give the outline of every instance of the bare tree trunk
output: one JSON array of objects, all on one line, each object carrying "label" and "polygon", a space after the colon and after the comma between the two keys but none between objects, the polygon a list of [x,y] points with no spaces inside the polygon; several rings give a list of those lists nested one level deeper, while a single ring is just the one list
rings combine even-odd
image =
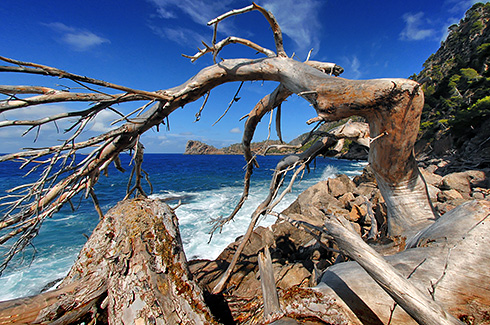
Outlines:
[{"label": "bare tree trunk", "polygon": [[[432,300],[437,302],[450,313],[459,318],[469,317],[474,319],[476,324],[488,320],[488,306],[490,306],[490,275],[487,271],[490,258],[489,246],[481,243],[490,231],[489,217],[490,203],[486,201],[473,201],[462,205],[445,214],[432,225],[420,233],[406,250],[391,256],[384,257],[388,263],[394,267],[407,279]],[[317,289],[328,296],[335,297],[338,303],[351,310],[363,323],[378,324],[416,324],[400,307],[371,277],[368,273],[355,262],[347,262],[330,267],[325,273]],[[359,253],[357,249],[349,249],[349,254],[355,258]],[[378,272],[383,272],[385,267],[380,267]]]},{"label": "bare tree trunk", "polygon": [[439,304],[432,300],[428,294],[425,294],[413,285],[394,268],[388,263],[372,248],[365,243],[359,235],[350,229],[350,225],[347,220],[342,221],[341,219],[332,216],[327,218],[325,223],[329,234],[333,236],[340,249],[356,261],[396,302],[399,305],[419,323],[424,324],[440,325],[447,324],[462,324],[456,319],[445,311]]},{"label": "bare tree trunk", "polygon": [[85,245],[71,270],[58,289],[32,298],[0,303],[0,320],[9,320],[9,322],[56,322],[64,324],[77,321],[83,317],[94,319],[103,312],[107,313],[109,324],[137,324],[141,321],[160,322],[172,324],[182,323],[203,324],[215,323],[204,301],[201,290],[192,279],[182,247],[176,216],[167,205],[157,200],[142,200],[136,199],[122,202],[108,212]]}]

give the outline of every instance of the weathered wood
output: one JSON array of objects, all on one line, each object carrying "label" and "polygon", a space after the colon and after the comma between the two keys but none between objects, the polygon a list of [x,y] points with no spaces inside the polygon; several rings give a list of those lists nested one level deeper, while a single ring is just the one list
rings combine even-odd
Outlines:
[{"label": "weathered wood", "polygon": [[448,313],[437,303],[413,285],[394,268],[388,263],[377,252],[364,242],[360,236],[349,229],[346,225],[349,225],[347,220],[332,216],[328,216],[325,222],[328,232],[335,240],[340,249],[363,267],[374,280],[408,313],[418,322],[422,324],[460,324],[462,323]]},{"label": "weathered wood", "polygon": [[130,200],[122,202],[108,212],[96,228],[80,253],[73,267],[58,289],[35,297],[8,302],[0,303],[0,320],[6,323],[47,322],[69,323],[74,322],[85,316],[94,319],[105,308],[110,324],[130,324],[142,321],[161,322],[171,324],[183,323],[204,324],[215,323],[204,301],[202,291],[192,279],[182,247],[176,216],[166,204],[157,200]]},{"label": "weathered wood", "polygon": [[[477,322],[485,321],[490,305],[490,274],[486,271],[490,255],[485,239],[490,230],[489,216],[490,203],[486,201],[473,201],[462,205],[445,214],[435,223],[422,232],[406,251],[383,258],[421,291],[456,317],[472,317]],[[353,312],[362,322],[376,324],[387,323],[391,320],[392,324],[406,324],[415,323],[371,277],[368,273],[355,262],[346,262],[331,267],[325,272],[317,289],[326,294],[337,298],[337,302]]]},{"label": "weathered wood", "polygon": [[263,295],[264,307],[264,320],[267,321],[280,318],[283,313],[280,306],[277,291],[276,285],[274,277],[274,273],[271,256],[270,257],[269,247],[266,246],[263,252],[259,252],[258,257],[258,264],[260,273],[261,285]]}]

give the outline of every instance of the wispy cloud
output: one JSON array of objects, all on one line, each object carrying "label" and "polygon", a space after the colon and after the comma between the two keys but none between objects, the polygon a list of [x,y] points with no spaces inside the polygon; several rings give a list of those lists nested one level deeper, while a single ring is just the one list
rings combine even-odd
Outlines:
[{"label": "wispy cloud", "polygon": [[156,6],[157,13],[160,17],[165,19],[178,18],[178,10],[190,16],[193,21],[200,24],[206,24],[208,20],[210,20],[229,10],[230,4],[233,2],[230,0],[212,1],[200,0],[147,0]]},{"label": "wispy cloud", "polygon": [[318,32],[321,27],[319,19],[319,14],[322,3],[321,1],[311,0],[300,1],[294,0],[267,0],[263,2],[263,6],[274,14],[284,34],[290,37],[296,44],[299,54],[305,54],[312,48],[318,51],[320,42],[317,36]]},{"label": "wispy cloud", "polygon": [[59,40],[64,43],[68,44],[71,48],[77,51],[86,51],[104,43],[110,43],[109,40],[97,35],[92,32],[85,29],[77,28],[69,26],[59,22],[52,23],[43,24],[56,32],[59,36]]},{"label": "wispy cloud", "polygon": [[114,111],[107,110],[104,110],[97,114],[97,115],[92,123],[91,127],[90,125],[90,130],[96,132],[106,132],[114,128],[116,127],[114,126],[109,125],[115,120],[121,116],[117,115]]},{"label": "wispy cloud", "polygon": [[344,61],[342,63],[345,68],[345,73],[344,73],[346,78],[357,79],[358,79],[362,76],[361,65],[360,61],[356,55],[355,55],[351,57],[344,57],[342,61]]},{"label": "wispy cloud", "polygon": [[[302,1],[290,0],[266,0],[261,3],[265,8],[273,13],[278,21],[284,34],[290,37],[296,43],[296,53],[305,54],[313,47],[316,52],[319,48],[319,38],[316,36],[321,26],[319,19],[319,12],[322,2],[318,0],[306,0]],[[210,20],[232,9],[242,8],[244,5],[243,1],[232,0],[218,1],[212,2],[204,0],[147,0],[156,6],[156,14],[159,18],[168,19],[180,19],[183,13],[194,22],[204,26]],[[174,36],[182,31],[176,28],[167,28],[150,27],[155,31],[160,31],[159,35],[174,40],[179,39]],[[219,27],[219,31],[228,35],[234,34],[234,27],[232,21],[223,21]],[[172,32],[174,34],[173,39],[171,37]],[[153,26],[157,25],[153,22]]]},{"label": "wispy cloud", "polygon": [[169,28],[171,27],[161,27],[154,25],[150,24],[149,27],[155,34],[161,37],[175,42],[181,44],[185,44],[194,48],[198,45],[200,45],[202,40],[207,40],[205,36],[193,30],[187,28],[177,27]]},{"label": "wispy cloud", "polygon": [[[205,26],[208,21],[229,10],[227,8],[232,1],[226,1],[212,2],[201,0],[147,0],[155,6],[156,10],[156,17],[162,19],[168,20],[177,19],[183,19],[192,21],[200,25]],[[173,25],[166,23],[162,26],[160,22],[151,19],[148,25],[154,33],[165,39],[171,40],[180,44],[185,44],[194,48],[210,37],[211,33],[206,37],[193,29],[182,27],[177,23]],[[227,24],[220,24],[220,31],[227,32],[226,28]]]},{"label": "wispy cloud", "polygon": [[232,128],[229,132],[230,133],[237,134],[241,133],[241,131],[239,127],[234,127],[236,128]]},{"label": "wispy cloud", "polygon": [[400,38],[403,40],[421,40],[434,37],[436,36],[436,31],[431,28],[424,28],[428,21],[424,19],[424,12],[419,12],[415,14],[409,13],[403,14],[403,19],[405,23],[405,27],[400,34]]},{"label": "wispy cloud", "polygon": [[446,0],[444,4],[447,8],[448,12],[454,14],[460,14],[462,11],[463,13],[467,10],[473,5],[479,2],[484,2],[481,0]]}]

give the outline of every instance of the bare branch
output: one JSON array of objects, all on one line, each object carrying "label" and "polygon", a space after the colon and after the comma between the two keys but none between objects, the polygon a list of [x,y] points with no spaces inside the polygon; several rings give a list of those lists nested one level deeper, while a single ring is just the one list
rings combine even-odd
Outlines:
[{"label": "bare branch", "polygon": [[268,57],[275,57],[276,55],[274,52],[255,43],[246,39],[235,37],[230,36],[216,44],[212,48],[206,45],[204,49],[198,51],[199,52],[192,56],[182,54],[182,56],[191,59],[191,62],[195,62],[199,58],[208,53],[213,53],[214,62],[216,62],[216,57],[221,50],[227,45],[232,44],[241,44],[251,48],[259,52],[264,54]]},{"label": "bare branch", "polygon": [[74,74],[55,68],[39,64],[20,61],[0,56],[0,60],[13,64],[18,65],[18,67],[6,66],[0,66],[0,72],[18,72],[25,73],[46,75],[69,79],[89,83],[95,85],[106,87],[144,96],[145,98],[150,99],[170,100],[171,98],[158,92],[149,92],[140,90],[136,90],[131,88],[107,82],[100,80]]},{"label": "bare branch", "polygon": [[282,57],[287,57],[283,45],[283,39],[282,32],[273,14],[257,4],[253,3],[252,5],[245,7],[241,9],[232,10],[208,22],[208,25],[216,24],[221,21],[231,16],[249,12],[254,10],[258,10],[266,18],[270,25],[273,31],[276,48],[277,56]]},{"label": "bare branch", "polygon": [[240,98],[241,97],[237,97],[242,87],[244,82],[242,81],[239,86],[233,98],[230,102],[229,105],[222,115],[219,117],[217,121],[213,123],[213,126],[219,122],[226,114],[233,104],[233,103],[237,102]]}]

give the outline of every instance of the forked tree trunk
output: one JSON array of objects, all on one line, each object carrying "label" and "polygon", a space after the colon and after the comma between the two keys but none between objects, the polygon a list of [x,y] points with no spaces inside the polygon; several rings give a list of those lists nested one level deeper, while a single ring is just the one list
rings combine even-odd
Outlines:
[{"label": "forked tree trunk", "polygon": [[177,324],[181,323],[202,324],[215,323],[203,299],[202,291],[192,279],[183,250],[176,216],[166,204],[156,200],[140,200],[136,199],[122,202],[109,211],[97,227],[79,255],[77,260],[69,273],[57,290],[34,297],[0,303],[0,324],[13,323],[35,323],[56,321],[60,325],[84,319],[106,318],[111,324],[143,324],[147,322],[154,324]]}]

